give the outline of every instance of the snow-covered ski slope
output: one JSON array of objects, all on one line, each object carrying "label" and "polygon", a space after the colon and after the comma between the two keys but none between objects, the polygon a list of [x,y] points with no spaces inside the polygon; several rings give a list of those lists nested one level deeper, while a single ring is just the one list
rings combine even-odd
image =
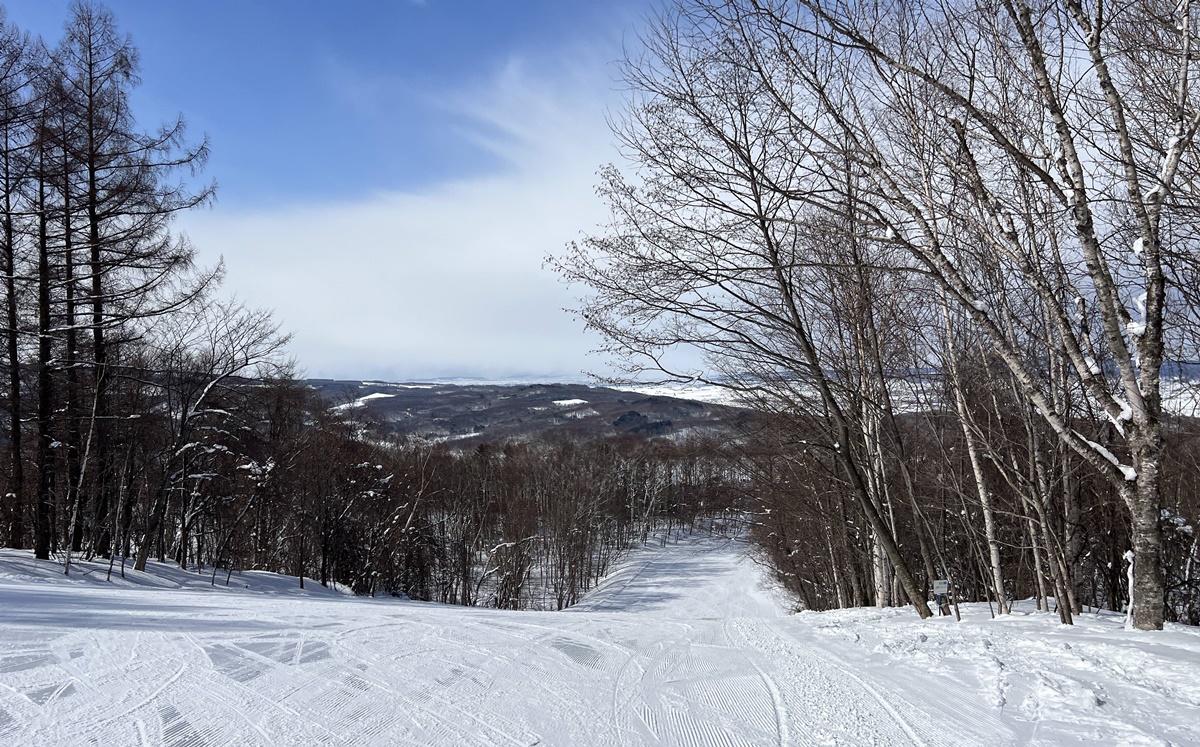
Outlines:
[{"label": "snow-covered ski slope", "polygon": [[786,615],[760,584],[761,573],[736,543],[694,539],[640,552],[578,607],[561,613],[518,613],[349,597],[321,589],[299,592],[292,579],[259,574],[234,575],[232,588],[210,588],[209,579],[159,565],[155,573],[106,584],[98,564],[63,580],[60,568],[34,563],[25,552],[0,551],[0,745],[669,745],[853,745],[1200,744],[1200,631],[1178,627],[1156,634],[1125,632],[1116,617],[1087,615],[1072,629],[1026,608],[1003,620],[990,621],[986,607],[970,606],[963,624],[947,618],[921,622],[908,610],[864,610]]}]

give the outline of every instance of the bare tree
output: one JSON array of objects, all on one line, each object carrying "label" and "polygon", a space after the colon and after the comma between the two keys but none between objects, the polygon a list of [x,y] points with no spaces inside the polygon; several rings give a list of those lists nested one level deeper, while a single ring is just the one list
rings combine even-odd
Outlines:
[{"label": "bare tree", "polygon": [[[173,215],[208,202],[214,193],[211,185],[195,190],[176,180],[178,172],[194,173],[207,161],[207,141],[193,147],[184,142],[185,126],[182,117],[150,134],[139,131],[128,98],[138,82],[138,53],[130,38],[119,31],[113,13],[90,0],[75,0],[64,39],[54,54],[54,84],[63,103],[58,134],[62,150],[63,249],[65,260],[65,366],[69,379],[67,388],[70,432],[66,438],[73,490],[82,490],[83,476],[77,468],[80,443],[77,368],[78,330],[90,333],[92,417],[88,419],[89,435],[99,431],[92,458],[95,490],[90,502],[97,551],[106,555],[110,542],[107,531],[112,489],[107,428],[112,415],[109,391],[121,363],[115,355],[134,321],[172,312],[220,280],[221,269],[197,272],[193,266],[193,251],[186,239],[170,233]],[[78,270],[73,268],[76,245],[85,259]],[[82,538],[72,538],[76,548]]]},{"label": "bare tree", "polygon": [[857,504],[879,546],[881,594],[889,565],[904,594],[922,617],[930,615],[925,595],[896,540],[885,510],[881,483],[872,479],[866,432],[856,426],[848,382],[835,380],[827,347],[836,337],[829,303],[812,292],[828,262],[821,243],[847,236],[846,209],[833,216],[815,215],[783,186],[803,183],[810,165],[796,156],[791,111],[775,102],[758,74],[745,64],[745,53],[739,42],[682,8],[659,20],[645,39],[646,57],[628,61],[624,73],[636,96],[617,132],[637,170],[638,184],[607,168],[601,190],[615,216],[607,234],[591,238],[552,263],[568,281],[584,283],[595,291],[581,315],[611,343],[610,350],[626,360],[632,373],[647,368],[672,377],[695,378],[701,373],[673,369],[663,352],[684,345],[703,351],[711,367],[708,381],[734,389],[772,409],[797,411],[821,416]]},{"label": "bare tree", "polygon": [[11,478],[0,511],[3,535],[11,546],[22,547],[25,541],[24,503],[25,499],[22,417],[22,403],[20,319],[22,283],[18,281],[18,262],[26,254],[19,245],[24,239],[21,223],[23,198],[29,179],[31,134],[33,109],[30,90],[39,64],[37,53],[41,49],[5,19],[0,8],[0,198],[3,214],[0,218],[0,258],[3,262],[4,326],[8,419],[9,458]]},{"label": "bare tree", "polygon": [[[915,6],[848,3],[757,4],[734,10],[733,20],[770,40],[769,50],[787,55],[787,69],[829,104],[829,124],[853,140],[857,164],[873,181],[875,220],[972,318],[1038,413],[1064,443],[1110,480],[1130,510],[1134,551],[1133,623],[1141,629],[1161,629],[1163,590],[1159,527],[1162,448],[1161,372],[1166,345],[1177,338],[1165,325],[1172,265],[1195,261],[1183,244],[1191,235],[1190,200],[1178,190],[1180,173],[1190,173],[1198,115],[1192,101],[1193,4],[1136,4],[1110,20],[1103,4],[1053,3],[1036,6],[1005,0]],[[1060,350],[1084,393],[1113,424],[1127,455],[1121,456],[1072,427],[1037,360],[1021,348],[1018,334],[1038,336],[1045,350]],[[819,81],[796,40],[813,40],[839,63],[820,72],[836,76]]]},{"label": "bare tree", "polygon": [[156,335],[159,369],[150,372],[154,384],[161,388],[169,419],[170,435],[165,447],[162,476],[149,512],[147,525],[138,549],[135,570],[145,570],[153,538],[160,529],[170,492],[184,486],[189,478],[188,465],[196,429],[202,425],[213,427],[230,414],[209,404],[211,399],[231,378],[260,376],[285,363],[281,356],[288,337],[279,333],[278,326],[268,312],[249,309],[238,303],[198,304],[189,315],[164,318],[150,333]]}]

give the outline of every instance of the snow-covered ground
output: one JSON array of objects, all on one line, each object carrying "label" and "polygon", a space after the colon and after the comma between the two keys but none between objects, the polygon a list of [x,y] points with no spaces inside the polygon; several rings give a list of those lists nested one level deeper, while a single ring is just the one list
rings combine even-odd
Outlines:
[{"label": "snow-covered ground", "polygon": [[[709,384],[675,382],[671,383],[633,385],[620,385],[615,388],[651,396],[668,396],[714,404],[737,406],[747,405],[734,391],[718,386]],[[1163,407],[1167,412],[1188,417],[1200,417],[1200,382],[1165,375],[1162,385]],[[917,380],[894,379],[889,385],[892,403],[898,412],[907,413],[923,411],[929,408],[931,402],[937,403],[937,386],[931,387]]]},{"label": "snow-covered ground", "polygon": [[165,566],[108,583],[101,565],[87,565],[70,578],[18,551],[0,551],[0,745],[310,745],[817,745],[1200,744],[1200,631],[1172,626],[1165,633],[1126,633],[1115,615],[1084,615],[1072,629],[1026,607],[1002,621],[989,619],[986,607],[968,606],[963,623],[944,618],[921,622],[908,610],[857,610],[789,615],[760,583],[761,572],[734,542],[693,540],[640,551],[578,607],[559,613],[522,613],[356,598],[267,574],[235,574],[231,587],[210,587],[209,578]]},{"label": "snow-covered ground", "polygon": [[712,404],[739,406],[743,404],[734,392],[725,388],[709,384],[674,382],[669,383],[620,385],[612,387],[620,390],[629,391],[649,396],[663,396],[679,398]]},{"label": "snow-covered ground", "polygon": [[[371,393],[347,403],[336,405],[331,408],[334,411],[341,411],[365,407],[368,402],[376,399],[393,398],[397,395],[385,393]],[[423,388],[421,387],[402,387],[405,388]]]}]

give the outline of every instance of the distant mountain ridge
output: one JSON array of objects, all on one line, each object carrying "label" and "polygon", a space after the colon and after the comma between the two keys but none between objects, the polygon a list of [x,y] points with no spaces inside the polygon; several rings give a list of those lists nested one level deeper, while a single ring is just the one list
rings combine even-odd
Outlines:
[{"label": "distant mountain ridge", "polygon": [[582,437],[600,437],[625,433],[643,437],[683,437],[689,435],[727,436],[748,411],[730,405],[574,383],[494,383],[397,382],[309,379],[306,383],[328,402],[331,409],[373,424],[391,434],[450,442],[468,449],[482,443],[510,439],[525,440],[549,433]]}]

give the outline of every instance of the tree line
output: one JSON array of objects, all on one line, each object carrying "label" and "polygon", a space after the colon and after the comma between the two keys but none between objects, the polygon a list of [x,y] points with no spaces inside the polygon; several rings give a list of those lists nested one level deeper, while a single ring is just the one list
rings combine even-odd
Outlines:
[{"label": "tree line", "polygon": [[189,540],[164,536],[157,549],[163,558],[208,566],[216,579],[224,580],[232,570],[261,569],[290,574],[365,595],[390,595],[442,603],[515,609],[562,609],[578,602],[632,546],[690,531],[735,532],[740,520],[741,490],[738,469],[717,444],[704,440],[649,440],[626,435],[577,441],[548,435],[530,440],[487,443],[466,451],[414,438],[397,439],[348,418],[302,385],[277,388],[269,441],[253,463],[219,470],[223,476],[206,482],[205,497],[178,503],[172,525],[187,528]]},{"label": "tree line", "polygon": [[[613,215],[607,228],[552,259],[565,279],[591,289],[579,312],[633,375],[651,373],[727,386],[773,419],[774,445],[753,461],[770,515],[762,535],[780,570],[813,606],[906,603],[927,617],[930,581],[949,577],[968,598],[990,598],[1000,613],[1022,593],[1054,600],[1065,623],[1087,603],[1129,608],[1132,626],[1159,629],[1165,618],[1196,622],[1194,411],[1170,404],[1185,383],[1173,365],[1197,361],[1197,209],[1196,4],[1186,1],[1120,3],[1006,0],[857,1],[853,0],[676,0],[654,16],[622,66],[629,102],[613,125],[630,165],[604,169],[600,190]],[[701,351],[703,366],[675,365],[677,347]]]},{"label": "tree line", "polygon": [[3,454],[0,458],[0,543],[59,563],[71,574],[73,559],[109,559],[109,574],[145,569],[151,557],[210,574],[214,584],[245,568],[287,573],[366,594],[392,594],[449,603],[518,608],[562,608],[576,602],[629,546],[731,510],[729,469],[705,443],[652,444],[634,439],[496,444],[463,454],[428,442],[390,440],[386,433],[347,419],[296,379],[277,325],[269,314],[219,299],[222,267],[200,268],[188,240],[172,228],[176,215],[210,203],[215,187],[193,184],[208,155],[207,142],[189,143],[182,118],[149,131],[138,126],[130,101],[138,80],[138,52],[107,9],[93,2],[75,2],[58,45],[51,47],[0,17],[0,267],[3,273]]}]

